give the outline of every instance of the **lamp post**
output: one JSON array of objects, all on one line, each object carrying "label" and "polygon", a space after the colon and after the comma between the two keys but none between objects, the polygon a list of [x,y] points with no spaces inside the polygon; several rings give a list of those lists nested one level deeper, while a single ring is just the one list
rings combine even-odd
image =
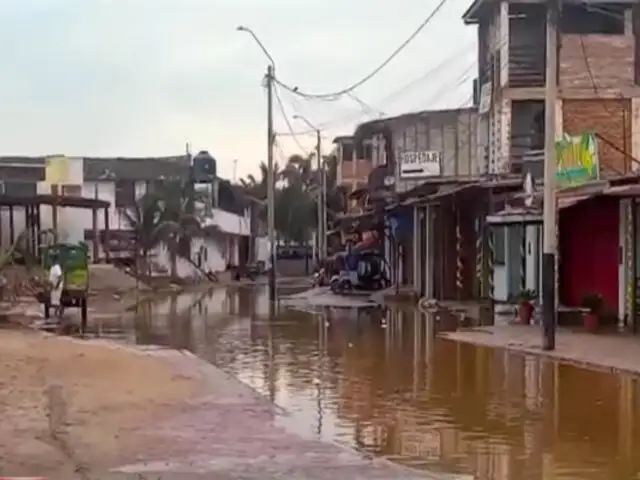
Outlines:
[{"label": "lamp post", "polygon": [[321,131],[308,120],[304,117],[300,115],[295,115],[293,119],[301,120],[310,128],[316,132],[316,145],[317,167],[321,179],[317,213],[318,217],[318,253],[321,260],[325,259],[327,255],[326,240],[327,221],[326,210],[326,172],[324,163],[322,159],[321,140]]},{"label": "lamp post", "polygon": [[276,266],[275,245],[275,182],[273,152],[274,137],[273,124],[273,83],[275,71],[275,62],[273,58],[257,36],[250,28],[243,26],[238,26],[237,31],[248,33],[254,40],[269,60],[265,77],[265,84],[267,91],[267,181],[268,230],[269,258],[271,267],[269,271],[268,292],[270,308],[270,313],[273,313],[276,300],[276,275],[275,270]]}]

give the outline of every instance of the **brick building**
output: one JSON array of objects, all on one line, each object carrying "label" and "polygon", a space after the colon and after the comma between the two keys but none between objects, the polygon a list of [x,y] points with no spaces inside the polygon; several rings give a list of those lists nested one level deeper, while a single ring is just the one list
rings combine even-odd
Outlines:
[{"label": "brick building", "polygon": [[[599,159],[603,173],[619,175],[630,171],[633,167],[632,158],[640,158],[640,73],[637,44],[638,14],[634,3],[615,3],[603,1],[561,2],[558,27],[558,98],[556,109],[557,133],[577,134],[592,132],[597,135]],[[486,153],[489,172],[517,172],[530,169],[535,177],[542,174],[542,150],[544,146],[544,102],[546,55],[546,3],[539,1],[523,3],[513,1],[475,0],[463,16],[465,23],[478,26],[478,94],[480,145]]]},{"label": "brick building", "polygon": [[361,205],[358,201],[350,197],[353,192],[367,186],[368,179],[373,167],[371,153],[371,145],[369,144],[368,148],[363,149],[359,157],[354,146],[354,141],[352,136],[342,136],[334,138],[333,142],[335,146],[335,153],[337,160],[337,186],[342,187],[346,197],[346,204],[350,213],[355,213],[360,210]]}]

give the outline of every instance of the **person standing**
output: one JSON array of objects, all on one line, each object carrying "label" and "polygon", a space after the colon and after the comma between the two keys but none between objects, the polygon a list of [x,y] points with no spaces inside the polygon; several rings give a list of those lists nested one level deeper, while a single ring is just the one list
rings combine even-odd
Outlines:
[{"label": "person standing", "polygon": [[63,311],[61,299],[64,286],[63,271],[59,261],[59,257],[57,254],[53,254],[51,258],[52,265],[49,271],[48,277],[50,285],[50,306],[54,308],[55,316],[61,320]]}]

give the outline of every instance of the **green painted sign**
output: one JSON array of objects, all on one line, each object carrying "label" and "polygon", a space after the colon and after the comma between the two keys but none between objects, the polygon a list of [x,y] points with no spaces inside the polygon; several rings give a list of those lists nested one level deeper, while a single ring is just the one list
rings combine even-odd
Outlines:
[{"label": "green painted sign", "polygon": [[557,186],[560,188],[571,186],[579,185],[599,178],[599,168],[597,140],[593,133],[583,133],[578,135],[572,135],[564,134],[563,138],[556,142],[557,166],[556,176]]}]

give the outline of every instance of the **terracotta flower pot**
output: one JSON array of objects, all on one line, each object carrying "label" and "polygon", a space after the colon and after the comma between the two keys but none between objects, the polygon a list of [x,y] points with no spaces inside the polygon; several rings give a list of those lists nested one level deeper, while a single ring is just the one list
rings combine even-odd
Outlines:
[{"label": "terracotta flower pot", "polygon": [[518,306],[518,315],[520,323],[524,325],[530,325],[534,310],[533,304],[529,302],[521,302]]},{"label": "terracotta flower pot", "polygon": [[599,326],[599,321],[597,315],[593,313],[583,313],[583,321],[585,330],[589,332],[596,332]]}]

